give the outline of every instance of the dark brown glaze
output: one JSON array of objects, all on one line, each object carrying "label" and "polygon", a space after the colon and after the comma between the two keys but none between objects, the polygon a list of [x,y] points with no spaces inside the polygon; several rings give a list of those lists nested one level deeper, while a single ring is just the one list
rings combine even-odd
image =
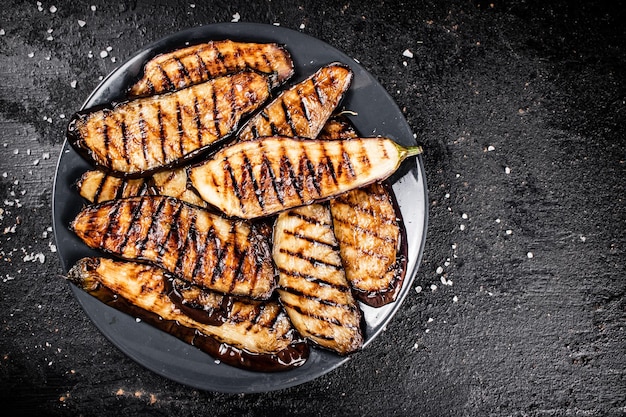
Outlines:
[{"label": "dark brown glaze", "polygon": [[269,97],[270,91],[267,77],[251,72],[239,73],[217,78],[174,92],[94,108],[78,112],[72,117],[67,130],[68,141],[84,157],[103,170],[114,172],[116,176],[135,177],[148,176],[154,172],[181,164],[227,140],[238,126],[240,120],[263,104]]},{"label": "dark brown glaze", "polygon": [[275,136],[279,135],[297,137],[315,138],[323,127],[327,120],[342,100],[351,83],[353,74],[348,66],[338,63],[332,63],[321,68],[308,78],[283,91],[270,103],[246,122],[237,135],[238,140],[250,140],[265,136]]},{"label": "dark brown glaze", "polygon": [[[240,333],[239,342],[245,345],[247,341],[259,337],[257,333],[244,334],[248,326],[237,317],[221,319],[218,326],[202,323],[194,324],[194,319],[176,311],[166,292],[168,287],[165,282],[172,278],[160,269],[126,262],[131,270],[138,268],[142,272],[136,275],[149,274],[149,279],[142,288],[152,288],[147,294],[154,300],[154,292],[158,294],[154,302],[140,303],[131,300],[134,290],[130,289],[128,295],[123,291],[115,290],[115,285],[110,282],[101,269],[101,262],[113,262],[119,266],[120,262],[107,260],[103,258],[83,258],[77,262],[69,272],[66,278],[88,293],[104,303],[122,312],[137,318],[203,351],[223,363],[249,370],[267,372],[285,371],[303,365],[309,356],[309,348],[305,341],[299,338],[293,329],[280,330],[285,341],[277,351],[257,351],[257,344],[251,344],[249,349],[220,340],[225,335],[232,334],[232,328],[227,332],[221,332],[222,326],[234,326]],[[195,317],[203,313],[195,312]],[[128,268],[124,264],[121,268]]]},{"label": "dark brown glaze", "polygon": [[228,40],[220,40],[190,46],[158,55],[146,63],[142,76],[129,90],[128,95],[132,97],[139,97],[152,95],[180,89],[206,81],[210,79],[245,70],[255,71],[263,74],[269,78],[272,88],[279,86],[294,74],[294,66],[289,52],[283,47],[274,43],[253,43],[235,42]]},{"label": "dark brown glaze", "polygon": [[74,186],[82,197],[92,203],[97,203],[110,200],[130,197],[144,195],[148,192],[148,186],[146,180],[142,178],[134,179],[127,179],[114,176],[100,170],[92,170],[84,172]]},{"label": "dark brown glaze", "polygon": [[85,207],[71,223],[71,229],[89,246],[128,260],[141,260],[163,268],[189,282],[218,292],[260,299],[270,298],[276,284],[276,274],[272,263],[270,245],[266,236],[246,222],[226,219],[201,208],[170,197],[156,196],[143,196],[105,202]]},{"label": "dark brown glaze", "polygon": [[279,299],[299,333],[316,344],[340,354],[349,354],[361,348],[363,342],[362,314],[353,296],[342,265],[337,242],[332,230],[332,221],[328,206],[321,204],[315,204],[292,209],[278,215],[274,228],[273,257],[279,272]]}]

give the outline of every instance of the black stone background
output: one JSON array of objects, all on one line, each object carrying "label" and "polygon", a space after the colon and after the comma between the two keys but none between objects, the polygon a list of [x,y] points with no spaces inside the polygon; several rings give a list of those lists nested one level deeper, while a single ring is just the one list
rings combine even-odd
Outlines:
[{"label": "black stone background", "polygon": [[[130,415],[329,416],[620,416],[626,414],[625,194],[626,174],[626,27],[623,2],[504,1],[236,1],[23,1],[5,0],[0,12],[0,402],[5,410],[15,407],[18,415]],[[123,355],[90,322],[63,281],[52,234],[51,201],[53,178],[67,120],[105,75],[149,42],[190,26],[231,21],[237,12],[242,22],[277,23],[321,39],[358,60],[384,86],[399,105],[425,151],[430,221],[423,261],[411,292],[385,332],[344,366],[307,384],[267,394],[231,395],[194,390],[153,374]],[[415,55],[411,59],[402,55],[407,48]]]}]

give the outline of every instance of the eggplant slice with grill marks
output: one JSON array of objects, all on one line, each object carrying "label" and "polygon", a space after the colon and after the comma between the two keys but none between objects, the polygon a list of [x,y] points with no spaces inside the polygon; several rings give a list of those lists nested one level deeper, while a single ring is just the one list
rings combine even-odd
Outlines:
[{"label": "eggplant slice with grill marks", "polygon": [[174,92],[119,103],[109,107],[88,110],[76,113],[68,125],[67,138],[74,148],[97,166],[120,176],[134,177],[147,176],[156,171],[180,164],[212,146],[227,139],[236,129],[241,119],[258,108],[270,97],[268,78],[253,72],[241,72],[236,74],[217,78]]},{"label": "eggplant slice with grill marks", "polygon": [[270,103],[246,122],[237,135],[238,140],[242,141],[255,139],[264,136],[283,136],[315,138],[321,130],[326,122],[343,98],[351,83],[353,76],[351,69],[344,64],[333,63],[322,67],[308,78],[283,91]]},{"label": "eggplant slice with grill marks", "polygon": [[404,159],[421,153],[421,147],[403,148],[391,139],[380,137],[351,139],[331,141],[275,136],[240,142],[222,149],[204,161],[189,168],[189,176],[191,183],[202,198],[229,216],[250,219],[272,215],[287,209],[326,200],[340,194],[386,178],[396,171]]},{"label": "eggplant slice with grill marks", "polygon": [[296,332],[282,308],[276,300],[267,301],[239,300],[183,284],[174,284],[178,280],[162,269],[151,265],[96,257],[80,259],[70,270],[66,278],[99,300],[125,313],[130,314],[208,353],[223,362],[242,368],[265,371],[280,371],[303,365],[308,356],[308,347]]},{"label": "eggplant slice with grill marks", "polygon": [[[353,289],[358,300],[373,307],[379,307],[394,301],[404,280],[406,269],[406,243],[405,230],[402,223],[402,216],[390,185],[386,182],[377,182],[365,187],[347,192],[330,200],[329,204],[333,220],[334,228],[347,278]],[[319,137],[325,139],[344,139],[359,136],[349,121],[341,116],[329,120]]]},{"label": "eggplant slice with grill marks", "polygon": [[242,221],[226,219],[201,208],[170,197],[158,196],[142,196],[110,201],[85,207],[72,221],[71,228],[89,247],[99,249],[124,259],[145,261],[162,268],[193,284],[223,293],[259,299],[269,299],[276,285],[276,273],[272,261],[269,237],[262,225],[252,224]]},{"label": "eggplant slice with grill marks", "polygon": [[142,77],[129,90],[129,97],[136,97],[147,96],[177,90],[206,81],[210,79],[245,70],[250,70],[264,74],[270,79],[272,89],[279,86],[294,74],[294,66],[289,52],[280,45],[273,43],[254,43],[236,42],[229,40],[216,40],[179,49],[158,55],[147,62]]},{"label": "eggplant slice with grill marks", "polygon": [[301,335],[318,345],[344,355],[360,349],[363,343],[363,335],[361,326],[362,314],[353,296],[342,265],[337,242],[332,229],[332,220],[327,206],[323,204],[314,204],[289,210],[278,216],[274,227],[273,258],[279,273],[278,293],[280,302],[285,308],[294,326]]}]

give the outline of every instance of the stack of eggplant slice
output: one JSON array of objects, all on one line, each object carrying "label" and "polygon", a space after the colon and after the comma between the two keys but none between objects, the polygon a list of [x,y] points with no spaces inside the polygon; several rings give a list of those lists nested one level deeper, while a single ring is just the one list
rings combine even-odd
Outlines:
[{"label": "stack of eggplant slice", "polygon": [[362,312],[358,301],[376,308],[395,300],[404,278],[406,263],[404,228],[391,188],[385,181],[405,159],[421,152],[421,147],[404,148],[384,137],[361,138],[347,119],[337,113],[354,75],[349,67],[338,62],[325,65],[300,82],[284,86],[295,73],[289,51],[274,43],[244,43],[225,40],[190,46],[154,57],[145,65],[143,77],[129,89],[127,101],[76,113],[68,126],[67,140],[95,167],[76,180],[77,190],[88,202],[69,226],[86,245],[102,252],[103,256],[80,259],[69,271],[67,278],[85,291],[117,309],[136,316],[231,365],[251,370],[266,371],[288,370],[306,363],[310,345],[345,355],[361,349],[364,340]]}]

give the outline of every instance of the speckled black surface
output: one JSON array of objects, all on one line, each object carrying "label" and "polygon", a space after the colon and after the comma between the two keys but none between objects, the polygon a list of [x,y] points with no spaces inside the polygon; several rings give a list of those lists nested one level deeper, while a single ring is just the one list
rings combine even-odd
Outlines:
[{"label": "speckled black surface", "polygon": [[[194,415],[525,416],[617,416],[626,414],[626,216],[623,203],[626,192],[626,83],[625,12],[618,2],[429,2],[304,2],[300,1],[226,2],[51,2],[5,2],[0,12],[0,360],[0,400],[27,415]],[[63,281],[52,234],[51,202],[53,178],[67,120],[106,74],[148,43],[175,31],[203,24],[231,21],[236,14],[244,21],[277,24],[317,37],[358,60],[391,93],[426,151],[424,158],[430,195],[428,236],[423,260],[411,293],[384,333],[342,367],[305,385],[265,394],[232,395],[198,391],[157,376],[126,357],[94,328]]]}]

